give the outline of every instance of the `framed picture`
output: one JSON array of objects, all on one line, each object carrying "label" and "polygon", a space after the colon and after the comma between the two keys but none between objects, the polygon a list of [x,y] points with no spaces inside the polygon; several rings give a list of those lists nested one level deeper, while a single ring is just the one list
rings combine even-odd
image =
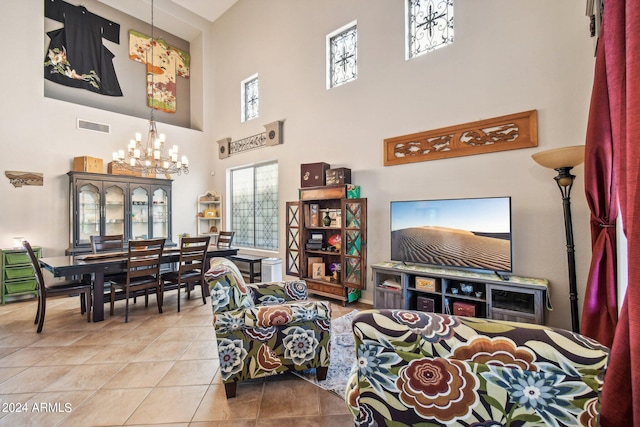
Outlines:
[{"label": "framed picture", "polygon": [[319,210],[319,205],[317,204],[310,204],[310,226],[313,227],[318,227],[320,223]]},{"label": "framed picture", "polygon": [[313,268],[313,264],[316,263],[322,263],[324,258],[320,257],[313,257],[309,256],[307,260],[308,260],[307,271],[307,276],[310,277],[312,276]]},{"label": "framed picture", "polygon": [[323,263],[313,263],[312,266],[312,278],[315,279],[323,279],[325,271],[325,264]]}]

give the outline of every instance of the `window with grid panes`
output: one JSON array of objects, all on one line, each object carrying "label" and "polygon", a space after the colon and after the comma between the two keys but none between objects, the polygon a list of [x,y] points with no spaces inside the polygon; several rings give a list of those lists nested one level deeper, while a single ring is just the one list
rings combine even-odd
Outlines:
[{"label": "window with grid panes", "polygon": [[453,43],[454,37],[454,9],[453,0],[405,0],[406,28],[406,59],[410,59],[435,50]]},{"label": "window with grid panes", "polygon": [[256,74],[243,81],[241,85],[242,106],[241,121],[243,122],[259,117],[259,84],[258,75]]},{"label": "window with grid panes", "polygon": [[344,84],[357,78],[357,26],[355,21],[327,36],[327,89],[332,88]]},{"label": "window with grid panes", "polygon": [[230,188],[231,228],[235,233],[234,238],[234,245],[259,249],[272,250],[278,250],[278,162],[260,164],[237,168],[230,171]]}]

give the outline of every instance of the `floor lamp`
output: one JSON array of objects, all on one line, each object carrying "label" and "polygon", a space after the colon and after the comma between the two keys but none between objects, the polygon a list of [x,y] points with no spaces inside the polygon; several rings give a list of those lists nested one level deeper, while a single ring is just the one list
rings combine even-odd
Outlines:
[{"label": "floor lamp", "polygon": [[575,253],[573,237],[573,230],[571,213],[570,198],[571,189],[575,178],[570,172],[572,168],[584,162],[585,153],[585,149],[584,145],[559,148],[533,154],[532,159],[542,166],[553,169],[559,173],[554,177],[562,196],[566,237],[567,257],[568,261],[569,283],[569,291],[571,312],[572,328],[573,332],[580,333],[578,309],[578,297],[576,276]]}]

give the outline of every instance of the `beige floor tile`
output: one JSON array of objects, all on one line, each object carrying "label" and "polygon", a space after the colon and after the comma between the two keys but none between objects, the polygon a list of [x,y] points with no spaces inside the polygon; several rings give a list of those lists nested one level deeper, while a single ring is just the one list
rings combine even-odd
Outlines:
[{"label": "beige floor tile", "polygon": [[184,327],[199,326],[203,327],[205,326],[212,327],[212,314],[209,308],[209,313],[205,314],[183,314],[177,322],[172,326],[177,327]]},{"label": "beige floor tile", "polygon": [[106,363],[119,363],[123,364],[132,361],[137,355],[141,351],[149,345],[149,343],[145,341],[133,341],[128,344],[111,344],[102,348],[100,352],[96,354],[86,362],[91,364]]},{"label": "beige floor tile", "polygon": [[[25,347],[30,345],[42,339],[43,337],[36,333],[36,329],[35,324],[32,331],[21,333],[17,333],[6,336],[0,340],[0,348],[17,347]],[[3,327],[4,330],[4,324]]]},{"label": "beige floor tile", "polygon": [[212,324],[211,323],[208,327],[203,329],[201,333],[196,339],[196,341],[204,340],[203,341],[215,340],[216,338],[215,332]]},{"label": "beige floor tile", "polygon": [[32,395],[29,399],[25,401],[20,412],[13,412],[0,419],[0,426],[19,426],[24,427],[33,426],[37,427],[44,426],[53,426],[57,425],[77,408],[89,396],[84,392],[72,391],[70,392],[40,393]]},{"label": "beige floor tile", "polygon": [[[22,367],[16,367],[14,368],[0,368],[0,384],[12,377],[23,371],[28,368]],[[0,389],[1,391],[1,387],[0,385]]]},{"label": "beige floor tile", "polygon": [[68,365],[73,365],[82,364],[88,361],[102,350],[102,347],[96,346],[67,346],[65,347],[61,347],[49,357],[45,358],[37,363],[36,366]]},{"label": "beige floor tile", "polygon": [[194,422],[199,421],[203,422],[208,421],[228,421],[245,419],[255,420],[258,415],[258,411],[263,392],[263,382],[252,382],[250,381],[237,384],[237,394],[235,398],[227,399],[225,394],[225,390],[223,384],[210,386],[207,391],[193,418]]},{"label": "beige floor tile", "polygon": [[145,387],[155,387],[171,368],[175,362],[171,361],[159,362],[134,362],[127,364],[105,384],[102,388],[107,389]]},{"label": "beige floor tile", "polygon": [[113,343],[113,341],[118,340],[124,336],[128,333],[128,331],[119,329],[102,329],[100,330],[93,331],[74,343],[75,345],[86,346],[93,346],[95,345],[106,346]]},{"label": "beige floor tile", "polygon": [[158,384],[159,387],[167,386],[190,385],[210,385],[219,367],[218,359],[214,360],[196,360],[176,361],[170,369]]},{"label": "beige floor tile", "polygon": [[78,365],[43,389],[45,391],[60,391],[83,390],[97,390],[118,372],[123,367],[118,364],[97,364],[93,365]]},{"label": "beige floor tile", "polygon": [[157,341],[161,342],[174,341],[181,341],[192,342],[201,334],[205,327],[201,326],[194,326],[192,327],[170,327],[166,329],[163,333],[158,336]]},{"label": "beige floor tile", "polygon": [[218,359],[217,344],[215,340],[209,340],[205,341],[195,341],[190,344],[182,355],[181,354],[180,360],[208,359]]},{"label": "beige floor tile", "polygon": [[[63,332],[60,332],[50,327],[48,330],[43,329],[41,336],[43,339],[37,341],[32,344],[31,343],[31,347],[58,347],[70,345],[83,338],[87,334],[79,334]],[[54,330],[56,332],[49,332]],[[45,328],[47,326],[45,322]]]},{"label": "beige floor tile", "polygon": [[257,421],[251,420],[226,420],[222,421],[217,421],[193,422],[189,423],[189,427],[255,427]]},{"label": "beige floor tile", "polygon": [[59,350],[59,348],[53,347],[42,347],[38,348],[30,347],[26,347],[3,357],[5,358],[0,359],[0,367],[26,367],[31,366],[50,356]]},{"label": "beige floor tile", "polygon": [[180,341],[178,342],[153,342],[135,356],[134,361],[148,361],[177,360],[186,350],[189,344],[185,342]]},{"label": "beige floor tile", "polygon": [[153,388],[133,388],[131,389],[99,390],[92,395],[78,408],[73,410],[64,420],[63,425],[66,427],[77,426],[81,427],[90,426],[104,426],[123,425],[140,404],[149,394]]},{"label": "beige floor tile", "polygon": [[319,416],[315,417],[311,416],[303,417],[260,419],[256,420],[256,427],[351,427],[355,424],[352,416],[338,415],[333,416]]},{"label": "beige floor tile", "polygon": [[180,386],[176,387],[156,387],[139,406],[126,423],[127,425],[136,424],[153,424],[190,422],[193,416],[207,390],[208,386]]},{"label": "beige floor tile", "polygon": [[15,375],[0,384],[0,388],[3,394],[21,393],[30,392],[40,392],[53,383],[70,372],[75,367],[71,366],[54,366],[52,367],[30,367]]},{"label": "beige floor tile", "polygon": [[[210,304],[203,305],[197,291],[190,301],[181,295],[182,310],[178,314],[175,293],[165,301],[164,314],[158,314],[153,295],[148,308],[144,308],[144,298],[131,305],[130,323],[124,323],[124,303],[116,303],[116,316],[110,317],[107,311],[105,322],[87,323],[79,312],[78,298],[56,298],[47,303],[47,318],[43,334],[36,334],[33,322],[36,305],[34,300],[16,302],[0,307],[0,402],[28,402],[31,412],[33,404],[42,405],[47,412],[0,414],[0,426],[45,425],[146,425],[211,427],[298,426],[352,426],[353,422],[342,399],[292,375],[282,375],[265,379],[244,381],[238,384],[237,397],[226,399],[220,373]],[[333,317],[340,317],[355,307],[334,304]],[[71,403],[71,412],[64,412],[64,403]]]},{"label": "beige floor tile", "polygon": [[323,390],[319,392],[320,415],[349,415],[351,414],[348,409],[344,399],[333,393],[328,391]]},{"label": "beige floor tile", "polygon": [[270,418],[294,417],[305,416],[319,416],[320,412],[318,394],[321,389],[307,381],[296,378],[287,380],[279,381],[265,382],[265,390],[260,404],[259,419]]},{"label": "beige floor tile", "polygon": [[6,410],[0,411],[0,426],[11,425],[7,422],[3,422],[3,417],[4,418],[10,414],[18,411],[24,409],[24,403],[29,401],[36,393],[32,393],[14,394],[0,394],[0,402],[3,402],[3,405],[6,405]]}]

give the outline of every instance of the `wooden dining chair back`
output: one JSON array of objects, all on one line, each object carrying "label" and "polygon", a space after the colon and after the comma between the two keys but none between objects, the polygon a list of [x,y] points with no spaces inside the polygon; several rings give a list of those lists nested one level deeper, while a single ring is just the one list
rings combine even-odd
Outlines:
[{"label": "wooden dining chair back", "polygon": [[235,232],[233,231],[220,231],[219,234],[217,243],[217,247],[220,248],[230,248],[232,243]]},{"label": "wooden dining chair back", "polygon": [[177,289],[177,311],[180,312],[180,291],[183,286],[186,290],[188,300],[190,297],[190,292],[196,285],[200,285],[203,304],[206,304],[206,296],[204,284],[204,275],[207,269],[206,262],[206,257],[208,250],[210,240],[210,236],[185,238],[184,236],[181,240],[179,263],[175,271],[167,272],[162,275],[164,291]]},{"label": "wooden dining chair back", "polygon": [[126,276],[123,281],[117,280],[112,282],[111,286],[110,305],[110,314],[114,315],[115,294],[117,289],[123,289],[125,302],[125,323],[128,323],[129,305],[129,299],[141,291],[145,291],[145,307],[148,307],[148,294],[150,290],[154,290],[156,294],[157,304],[159,313],[162,313],[162,280],[160,272],[162,253],[164,249],[165,240],[161,238],[159,239],[137,240],[131,240],[128,245],[127,268]]},{"label": "wooden dining chair back", "polygon": [[34,270],[38,291],[38,302],[36,315],[34,324],[37,324],[37,333],[42,332],[46,310],[46,301],[48,297],[59,296],[72,296],[80,294],[83,299],[83,304],[81,304],[81,314],[86,311],[87,321],[90,322],[91,300],[91,283],[86,283],[80,280],[53,281],[50,283],[45,283],[44,277],[38,260],[29,242],[25,240],[22,244],[29,256],[31,264]]},{"label": "wooden dining chair back", "polygon": [[90,236],[91,245],[93,254],[102,252],[117,251],[124,251],[124,236],[121,234],[117,235],[106,235],[102,236],[98,235],[94,235]]}]

